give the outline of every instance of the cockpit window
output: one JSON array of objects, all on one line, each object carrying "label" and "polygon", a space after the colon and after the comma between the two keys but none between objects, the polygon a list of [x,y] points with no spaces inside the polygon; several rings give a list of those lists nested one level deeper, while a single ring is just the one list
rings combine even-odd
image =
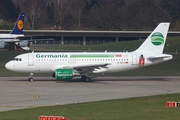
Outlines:
[{"label": "cockpit window", "polygon": [[22,61],[22,59],[20,58],[13,58],[12,62],[13,61]]},{"label": "cockpit window", "polygon": [[18,58],[18,61],[22,61],[22,59],[20,58]]}]

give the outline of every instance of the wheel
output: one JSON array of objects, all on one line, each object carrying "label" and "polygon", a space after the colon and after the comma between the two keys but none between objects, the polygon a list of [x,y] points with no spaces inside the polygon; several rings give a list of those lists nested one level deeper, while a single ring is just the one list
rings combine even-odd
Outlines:
[{"label": "wheel", "polygon": [[90,82],[92,80],[88,77],[86,77],[85,80],[85,82]]},{"label": "wheel", "polygon": [[28,78],[29,83],[30,82],[33,82],[34,81],[33,78]]},{"label": "wheel", "polygon": [[82,81],[85,81],[86,77],[85,75],[82,75],[81,78]]},{"label": "wheel", "polygon": [[33,82],[34,81],[33,77],[33,73],[30,73],[30,75],[28,79],[29,82]]}]

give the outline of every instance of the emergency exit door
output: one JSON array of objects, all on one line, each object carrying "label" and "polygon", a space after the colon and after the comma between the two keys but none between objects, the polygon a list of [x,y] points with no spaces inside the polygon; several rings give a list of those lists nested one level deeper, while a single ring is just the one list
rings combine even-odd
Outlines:
[{"label": "emergency exit door", "polygon": [[33,55],[29,55],[28,58],[28,66],[34,66],[34,56]]},{"label": "emergency exit door", "polygon": [[137,65],[137,55],[135,54],[133,55],[132,56],[132,65]]}]

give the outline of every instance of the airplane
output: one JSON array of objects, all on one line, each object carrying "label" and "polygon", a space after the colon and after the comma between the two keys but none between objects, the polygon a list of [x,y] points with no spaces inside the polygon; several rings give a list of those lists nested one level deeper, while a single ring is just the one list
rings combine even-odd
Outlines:
[{"label": "airplane", "polygon": [[32,37],[35,35],[29,36],[24,36],[23,31],[24,26],[24,22],[25,12],[20,12],[17,20],[15,25],[14,26],[14,27],[10,33],[8,34],[0,34],[0,49],[2,49],[8,47],[10,49],[15,49],[15,50],[20,48],[24,50],[30,50],[29,46],[29,42],[31,41],[46,40],[53,40],[51,39],[33,39],[29,40],[31,39],[27,40],[26,38],[28,37]]},{"label": "airplane", "polygon": [[102,52],[39,52],[25,53],[17,56],[12,60],[8,62],[5,66],[7,70],[18,72],[31,73],[27,81],[34,81],[33,77],[33,73],[52,73],[52,77],[54,77],[58,80],[69,80],[76,76],[81,76],[81,80],[86,82],[90,82],[92,80],[88,76],[89,73],[108,73],[125,71],[133,69],[136,69],[147,66],[160,63],[166,61],[171,60],[174,56],[167,54],[163,54],[163,51],[170,23],[165,22],[159,24],[154,30],[147,38],[137,50],[130,52],[106,52],[108,51]]}]

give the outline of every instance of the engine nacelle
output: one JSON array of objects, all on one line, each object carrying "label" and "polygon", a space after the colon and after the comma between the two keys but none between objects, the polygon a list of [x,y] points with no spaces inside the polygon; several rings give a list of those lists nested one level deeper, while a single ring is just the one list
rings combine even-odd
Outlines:
[{"label": "engine nacelle", "polygon": [[15,44],[19,45],[17,46],[24,47],[29,47],[29,45],[28,41],[22,41]]},{"label": "engine nacelle", "polygon": [[69,80],[73,78],[73,70],[71,69],[56,69],[55,74],[55,78],[58,80]]},{"label": "engine nacelle", "polygon": [[6,45],[5,44],[1,44],[0,42],[0,47],[1,49],[6,47]]}]

